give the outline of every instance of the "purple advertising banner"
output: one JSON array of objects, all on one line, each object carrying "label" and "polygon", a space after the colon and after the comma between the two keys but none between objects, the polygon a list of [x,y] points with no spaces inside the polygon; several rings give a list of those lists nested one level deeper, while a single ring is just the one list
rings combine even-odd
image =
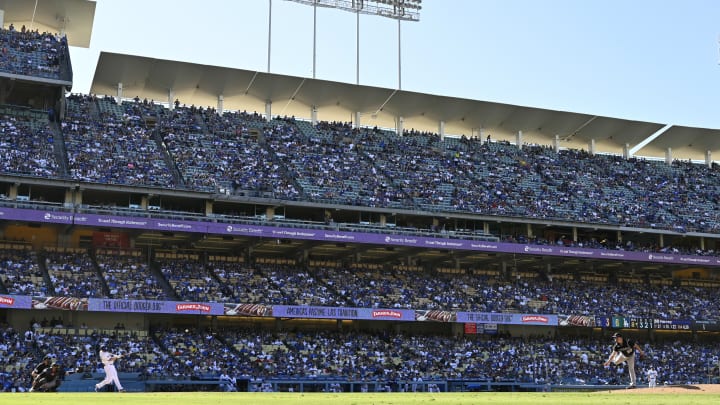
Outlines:
[{"label": "purple advertising banner", "polygon": [[505,253],[548,256],[556,256],[597,259],[711,266],[720,266],[720,257],[680,255],[662,253],[632,252],[559,246],[531,245],[434,237],[394,235],[358,232],[278,227],[150,218],[111,216],[104,215],[41,211],[0,207],[0,219],[108,227],[144,229],[171,232],[186,232],[257,237],[314,240],[321,241],[389,245]]},{"label": "purple advertising banner", "polygon": [[8,295],[0,295],[0,309],[4,308],[23,309],[30,309],[32,305],[32,299],[30,296]]},{"label": "purple advertising banner", "polygon": [[274,305],[272,312],[275,317],[299,318],[322,319],[342,319],[365,320],[384,320],[411,321],[415,321],[415,311],[411,310],[364,308],[331,307],[313,306],[296,306]]},{"label": "purple advertising banner", "polygon": [[0,207],[0,220],[17,220],[37,222],[57,223],[64,224],[71,224],[73,219],[73,213],[59,211],[59,212],[24,209],[20,209]]},{"label": "purple advertising banner", "polygon": [[207,303],[166,301],[119,299],[100,299],[90,298],[88,304],[88,311],[113,312],[128,312],[151,313],[176,314],[215,315],[223,315],[225,310],[222,303]]},{"label": "purple advertising banner", "polygon": [[514,325],[535,325],[558,326],[558,315],[538,314],[495,313],[475,312],[457,312],[457,322],[464,323],[470,322],[475,323],[511,324]]},{"label": "purple advertising banner", "polygon": [[287,318],[407,321],[442,322],[487,325],[495,328],[499,325],[568,326],[631,328],[665,330],[704,330],[715,331],[720,330],[720,321],[674,319],[661,319],[600,316],[596,316],[596,324],[592,325],[594,317],[581,315],[526,314],[449,311],[338,307],[277,305],[172,301],[119,299],[82,298],[61,296],[37,297],[14,295],[0,295],[0,309],[26,309],[106,312],[189,315],[214,315]]}]

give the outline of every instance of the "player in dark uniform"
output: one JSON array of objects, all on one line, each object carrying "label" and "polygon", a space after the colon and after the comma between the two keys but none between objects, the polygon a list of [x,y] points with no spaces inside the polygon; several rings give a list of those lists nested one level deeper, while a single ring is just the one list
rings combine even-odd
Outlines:
[{"label": "player in dark uniform", "polygon": [[37,378],[46,368],[50,367],[52,362],[52,358],[50,355],[46,355],[40,363],[35,367],[31,373],[31,376],[33,380]]},{"label": "player in dark uniform", "polygon": [[59,363],[52,363],[50,367],[45,368],[34,380],[30,392],[55,392],[61,383],[61,376],[62,372]]},{"label": "player in dark uniform", "polygon": [[629,339],[625,339],[620,333],[616,333],[611,336],[615,341],[610,355],[604,365],[608,367],[611,363],[617,365],[627,362],[630,378],[630,385],[626,388],[631,389],[636,388],[635,355],[635,350],[639,351],[640,357],[644,356],[644,353],[642,349],[635,340]]}]

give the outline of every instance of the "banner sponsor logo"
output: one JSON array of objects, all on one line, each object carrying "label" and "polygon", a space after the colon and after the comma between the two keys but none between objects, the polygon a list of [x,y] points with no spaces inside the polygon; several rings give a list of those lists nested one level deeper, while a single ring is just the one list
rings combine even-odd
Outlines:
[{"label": "banner sponsor logo", "polygon": [[285,237],[311,238],[316,236],[316,232],[301,231],[278,228],[279,229],[272,229],[270,233],[274,236]]},{"label": "banner sponsor logo", "polygon": [[566,249],[565,249],[560,249],[559,252],[564,255],[577,256],[591,256],[596,252],[589,250]]},{"label": "banner sponsor logo", "polygon": [[189,230],[193,229],[193,226],[189,224],[182,223],[168,222],[158,222],[157,225],[159,228],[177,230]]},{"label": "banner sponsor logo", "polygon": [[98,223],[103,225],[118,226],[132,226],[147,227],[148,225],[148,220],[127,219],[105,218],[98,218],[97,221]]},{"label": "banner sponsor logo", "polygon": [[526,245],[523,250],[528,253],[553,253],[553,249],[548,247],[539,247]]},{"label": "banner sponsor logo", "polygon": [[15,302],[15,299],[11,297],[0,296],[0,305],[11,306],[13,306]]},{"label": "banner sponsor logo", "polygon": [[182,303],[184,304],[176,304],[176,312],[191,311],[196,311],[208,313],[213,309],[208,305],[197,303],[186,303],[188,304]]},{"label": "banner sponsor logo", "polygon": [[47,221],[59,221],[68,222],[72,221],[74,215],[70,214],[61,214],[45,213],[43,218]]},{"label": "banner sponsor logo", "polygon": [[324,236],[326,239],[341,240],[355,240],[355,236],[353,235],[344,234],[336,233],[325,233]]},{"label": "banner sponsor logo", "polygon": [[547,317],[539,315],[524,315],[526,316],[522,316],[522,322],[525,323],[531,322],[534,323],[542,323],[547,324],[549,323],[549,319]]},{"label": "banner sponsor logo", "polygon": [[231,225],[227,225],[224,230],[228,233],[254,234],[263,234],[264,232],[263,228],[257,227],[245,226]]},{"label": "banner sponsor logo", "polygon": [[383,240],[387,243],[392,243],[409,244],[413,244],[413,245],[417,244],[418,240],[417,238],[396,237],[390,236],[386,236]]},{"label": "banner sponsor logo", "polygon": [[372,318],[389,318],[402,319],[402,313],[398,311],[392,310],[373,310],[372,313]]},{"label": "banner sponsor logo", "polygon": [[622,252],[611,252],[601,251],[599,254],[599,256],[605,257],[618,258],[624,258],[625,256],[626,255]]},{"label": "banner sponsor logo", "polygon": [[428,246],[452,248],[462,248],[465,244],[464,240],[459,242],[447,240],[435,239],[429,240],[425,239],[425,245]]},{"label": "banner sponsor logo", "polygon": [[648,260],[657,261],[674,261],[676,257],[674,255],[662,254],[649,254],[648,256]]},{"label": "banner sponsor logo", "polygon": [[496,250],[500,247],[499,246],[495,244],[479,243],[472,243],[471,241],[470,246],[472,248],[479,249]]}]

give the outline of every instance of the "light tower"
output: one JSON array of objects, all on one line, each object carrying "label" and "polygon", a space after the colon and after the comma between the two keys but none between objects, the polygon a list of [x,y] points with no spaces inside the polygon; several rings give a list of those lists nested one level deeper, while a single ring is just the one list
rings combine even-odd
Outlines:
[{"label": "light tower", "polygon": [[316,78],[316,49],[317,27],[317,7],[334,8],[355,13],[356,15],[356,84],[359,84],[360,43],[360,14],[376,15],[397,20],[398,24],[398,89],[401,89],[402,81],[401,56],[401,21],[419,21],[422,0],[289,0],[297,3],[314,6],[313,19],[313,78]]}]

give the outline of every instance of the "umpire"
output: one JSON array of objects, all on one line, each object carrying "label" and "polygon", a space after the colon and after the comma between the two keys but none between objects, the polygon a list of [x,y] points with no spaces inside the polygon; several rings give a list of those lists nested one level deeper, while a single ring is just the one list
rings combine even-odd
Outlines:
[{"label": "umpire", "polygon": [[51,362],[52,358],[50,355],[46,355],[40,363],[35,367],[31,373],[31,376],[34,381],[45,369],[46,369],[51,366]]}]

